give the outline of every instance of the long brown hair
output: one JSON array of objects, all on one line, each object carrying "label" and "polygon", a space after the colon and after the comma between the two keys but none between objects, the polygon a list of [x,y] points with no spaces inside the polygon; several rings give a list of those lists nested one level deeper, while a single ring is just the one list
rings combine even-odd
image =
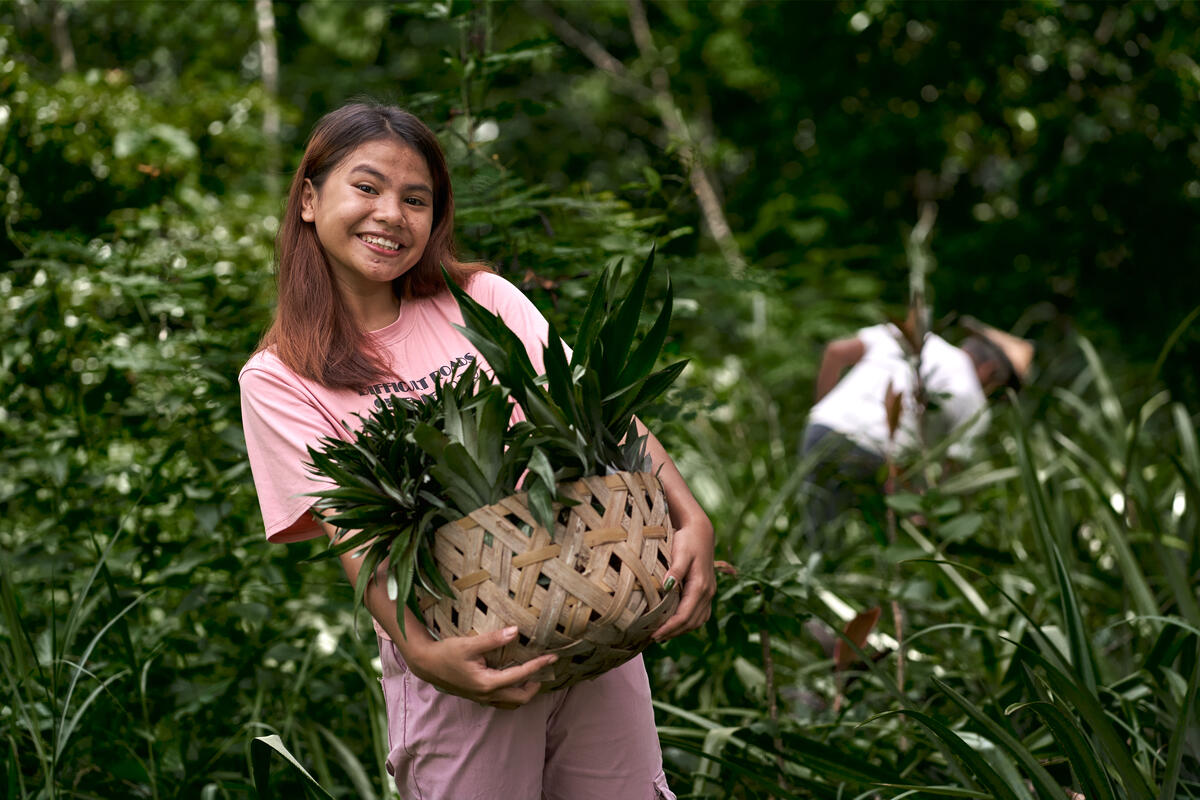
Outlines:
[{"label": "long brown hair", "polygon": [[277,310],[272,324],[260,343],[259,350],[270,348],[294,372],[328,387],[356,389],[388,377],[387,359],[356,324],[339,290],[314,225],[301,219],[301,200],[306,179],[319,191],[329,174],[358,147],[367,142],[391,138],[413,148],[424,158],[433,182],[433,225],[420,261],[393,283],[393,291],[401,300],[432,296],[446,289],[441,270],[443,265],[460,286],[471,272],[487,269],[485,265],[458,261],[453,240],[454,199],[444,154],[433,132],[419,118],[397,107],[357,101],[324,115],[314,128],[289,189],[286,207],[276,240]]}]

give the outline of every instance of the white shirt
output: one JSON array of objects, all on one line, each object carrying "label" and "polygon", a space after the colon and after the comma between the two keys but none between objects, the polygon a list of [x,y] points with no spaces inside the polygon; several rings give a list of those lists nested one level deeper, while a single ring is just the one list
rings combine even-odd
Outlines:
[{"label": "white shirt", "polygon": [[[864,354],[831,391],[815,405],[808,422],[825,426],[847,437],[860,447],[883,456],[899,456],[920,447],[914,391],[916,381],[913,367],[907,358],[899,329],[890,323],[861,329],[856,335],[864,347]],[[979,383],[973,362],[967,353],[933,334],[927,334],[921,353],[921,372],[929,402],[925,415],[925,444],[930,447],[948,436],[958,436],[946,452],[952,459],[965,460],[971,456],[974,441],[988,426],[986,398]],[[888,385],[903,398],[898,429],[894,441],[889,438],[886,402]]]}]

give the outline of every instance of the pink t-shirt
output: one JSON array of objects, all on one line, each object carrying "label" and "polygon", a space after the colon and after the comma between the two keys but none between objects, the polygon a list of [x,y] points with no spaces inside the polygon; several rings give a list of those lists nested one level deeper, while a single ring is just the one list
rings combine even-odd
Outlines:
[{"label": "pink t-shirt", "polygon": [[[378,399],[394,395],[414,397],[431,392],[435,376],[449,377],[456,365],[463,366],[478,357],[474,347],[453,325],[462,325],[462,315],[448,290],[428,299],[406,300],[395,323],[371,333],[391,359],[393,380],[354,390],[330,389],[296,374],[268,350],[254,354],[240,372],[242,414],[249,459],[269,542],[295,542],[324,535],[310,511],[317,498],[305,496],[326,486],[303,465],[309,461],[307,446],[316,446],[322,437],[350,438],[342,422],[356,428],[361,424],[355,414],[367,414]],[[479,271],[468,280],[466,290],[479,304],[500,316],[523,341],[536,370],[544,371],[542,348],[546,340],[549,325],[534,305],[513,285],[498,275]]]}]

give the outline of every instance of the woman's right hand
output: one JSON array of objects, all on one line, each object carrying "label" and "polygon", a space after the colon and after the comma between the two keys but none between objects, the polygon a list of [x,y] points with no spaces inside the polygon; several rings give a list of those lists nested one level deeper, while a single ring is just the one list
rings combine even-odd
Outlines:
[{"label": "woman's right hand", "polygon": [[[516,638],[518,630],[515,626],[473,636],[452,637],[441,640],[434,639],[409,608],[404,607],[406,637],[401,631],[396,619],[396,601],[388,596],[386,567],[380,564],[376,574],[366,585],[363,602],[395,645],[413,674],[444,692],[465,698],[480,704],[499,708],[512,709],[529,702],[538,692],[541,683],[530,680],[534,674],[557,660],[555,655],[540,656],[520,665],[503,669],[495,669],[487,666],[485,653],[504,646]],[[340,554],[339,559],[352,585],[356,585],[362,560],[350,552]],[[340,531],[322,518],[320,523],[332,541],[336,541]]]},{"label": "woman's right hand", "polygon": [[480,704],[499,708],[512,709],[529,702],[538,692],[541,684],[530,679],[536,672],[558,660],[556,655],[542,655],[523,664],[503,669],[495,669],[488,666],[485,660],[486,653],[504,646],[516,638],[518,629],[514,626],[505,629],[472,636],[452,637],[440,640],[410,636],[402,644],[402,655],[413,674],[444,692],[468,699]]}]

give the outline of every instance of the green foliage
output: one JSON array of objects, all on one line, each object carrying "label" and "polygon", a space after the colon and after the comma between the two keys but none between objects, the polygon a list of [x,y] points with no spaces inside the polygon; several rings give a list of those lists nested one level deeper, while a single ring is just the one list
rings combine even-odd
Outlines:
[{"label": "green foliage", "polygon": [[[856,610],[889,598],[902,609],[904,624],[881,625],[850,680],[812,652],[815,642],[806,635],[772,636],[770,658],[781,697],[778,734],[773,736],[764,708],[766,655],[753,653],[760,637],[744,632],[755,611],[742,600],[746,577],[726,580],[705,648],[674,642],[671,662],[659,664],[659,679],[674,688],[666,730],[676,744],[701,741],[705,747],[680,747],[673,756],[706,783],[693,787],[697,796],[757,796],[755,788],[767,779],[820,796],[887,785],[935,794],[959,794],[955,787],[988,797],[1057,798],[1065,786],[1088,797],[1195,796],[1200,790],[1200,753],[1194,737],[1200,721],[1193,693],[1198,630],[1183,611],[1194,601],[1194,586],[1176,581],[1154,553],[1167,546],[1189,575],[1197,566],[1196,509],[1190,505],[1195,429],[1180,407],[1174,420],[1153,421],[1170,406],[1158,395],[1130,414],[1101,371],[1082,373],[1074,390],[1060,388],[1031,421],[1017,408],[1009,409],[991,450],[999,455],[916,493],[888,498],[900,520],[898,541],[884,544],[855,512],[842,521],[843,538],[809,560],[793,557],[787,534],[780,542],[780,577],[793,582],[788,608],[806,609],[837,628]],[[788,732],[811,736],[815,730],[851,763],[897,770],[891,778],[841,774],[814,763],[801,743],[789,744]],[[1121,508],[1118,471],[1097,486],[1103,463],[1123,466],[1132,451],[1134,483],[1154,474],[1137,507]],[[730,718],[721,738],[697,722]],[[715,684],[700,675],[719,663],[726,680]],[[764,737],[758,750],[745,743],[757,727]],[[783,519],[794,513],[785,502],[769,509]],[[1134,430],[1125,419],[1142,418],[1147,424]],[[750,665],[729,664],[730,650]]]},{"label": "green foliage", "polygon": [[[270,249],[282,202],[278,189],[316,116],[362,91],[412,107],[436,127],[452,159],[461,247],[521,283],[563,333],[577,327],[590,300],[584,287],[612,257],[657,250],[674,281],[674,324],[662,345],[666,361],[691,358],[658,432],[717,526],[719,554],[742,569],[723,581],[714,621],[701,634],[669,643],[650,662],[672,786],[690,797],[1054,795],[1047,780],[1091,798],[1200,795],[1196,715],[1200,481],[1195,360],[1196,235],[1197,7],[1189,3],[1014,3],[985,10],[949,3],[645,3],[658,55],[638,51],[624,3],[370,3],[357,15],[324,3],[270,4],[280,63],[278,93],[265,89],[256,4],[60,2],[0,5],[0,210],[5,226],[0,294],[0,609],[0,785],[9,797],[247,797],[257,788],[290,798],[310,791],[308,777],[265,773],[263,738],[276,737],[333,797],[384,795],[387,739],[367,626],[355,625],[353,592],[331,562],[304,563],[309,547],[264,547],[237,418],[236,374],[269,320]],[[891,497],[897,540],[874,518],[851,512],[826,551],[808,552],[798,533],[807,463],[795,454],[822,343],[880,319],[905,293],[904,231],[922,201],[938,204],[930,279],[940,314],[956,308],[1039,339],[1037,382],[997,427],[984,458],[950,475],[933,455],[904,474],[915,490]],[[680,141],[663,129],[656,87],[663,77],[749,268],[736,276],[705,232]],[[810,613],[836,631],[858,609],[885,608],[861,665],[841,675],[800,621]],[[563,38],[546,10],[601,46],[621,69],[603,70]]]},{"label": "green foliage", "polygon": [[388,597],[397,601],[396,618],[403,632],[406,603],[419,613],[411,590],[415,576],[429,590],[439,594],[449,589],[431,561],[432,533],[446,519],[442,514],[445,504],[438,487],[429,487],[431,459],[413,438],[419,425],[440,424],[445,413],[444,397],[451,392],[438,384],[437,401],[416,402],[396,397],[378,407],[348,439],[324,438],[316,448],[309,446],[312,472],[334,483],[334,488],[311,493],[319,499],[317,507],[326,511],[325,519],[343,531],[325,555],[334,556],[353,551],[362,561],[355,589],[355,601],[361,604],[368,583],[377,579],[380,566],[386,564]]},{"label": "green foliage", "polygon": [[[607,272],[595,287],[570,364],[552,325],[544,351],[545,375],[537,373],[520,338],[496,315],[479,305],[446,274],[446,280],[464,315],[464,332],[494,372],[494,380],[475,362],[419,400],[396,398],[378,404],[345,439],[328,437],[309,449],[312,472],[335,486],[315,493],[327,521],[344,531],[326,556],[352,552],[362,560],[356,588],[357,602],[381,566],[386,565],[388,598],[397,601],[397,622],[403,632],[405,604],[420,616],[413,583],[436,597],[452,593],[433,560],[435,532],[442,525],[521,490],[527,492],[534,519],[553,535],[559,510],[575,501],[561,491],[558,484],[615,470],[645,470],[645,436],[638,433],[633,417],[658,399],[685,365],[681,362],[653,373],[671,316],[670,291],[654,325],[634,348],[654,258],[651,252],[626,295],[618,300],[620,267]],[[510,397],[524,411],[524,419],[513,421]]]},{"label": "green foliage", "polygon": [[[620,264],[606,271],[597,282],[579,326],[574,350],[568,363],[561,340],[551,324],[544,352],[545,376],[537,374],[519,338],[495,315],[483,308],[460,288],[450,285],[464,315],[464,332],[495,372],[497,381],[509,391],[533,428],[532,436],[552,467],[555,481],[569,481],[614,470],[641,470],[645,468],[645,437],[640,434],[634,419],[659,399],[687,364],[681,361],[654,372],[670,322],[672,303],[671,288],[653,325],[634,347],[655,257],[651,250],[624,297],[619,298]],[[543,493],[545,499],[555,498],[552,485],[536,469],[531,475],[531,493]]]}]

